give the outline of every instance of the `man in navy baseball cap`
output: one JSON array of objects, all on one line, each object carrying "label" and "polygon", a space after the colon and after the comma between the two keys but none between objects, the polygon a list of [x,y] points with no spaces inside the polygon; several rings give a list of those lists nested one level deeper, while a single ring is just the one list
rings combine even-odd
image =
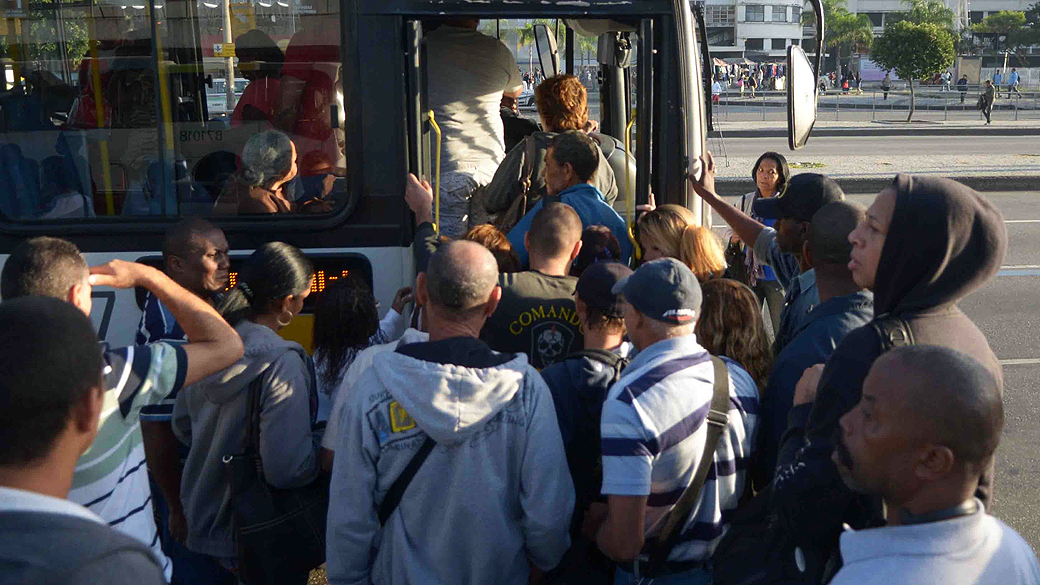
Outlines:
[{"label": "man in navy baseball cap", "polygon": [[[646,263],[613,287],[613,293],[625,295],[625,321],[630,339],[640,350],[606,395],[600,420],[602,479],[599,492],[608,498],[606,516],[584,515],[585,534],[593,538],[601,551],[619,564],[616,582],[634,583],[641,578],[693,583],[711,582],[707,563],[715,535],[725,532],[727,519],[740,501],[746,482],[706,479],[694,508],[679,520],[679,526],[700,525],[705,529],[671,548],[664,563],[648,563],[643,556],[647,534],[653,534],[661,519],[672,511],[675,500],[689,485],[705,453],[708,427],[705,416],[711,405],[716,372],[710,355],[698,342],[694,330],[701,309],[702,293],[697,279],[686,265],[670,257]],[[731,404],[751,405],[746,411],[730,406],[722,435],[726,446],[710,453],[719,469],[735,468],[736,462],[753,456],[752,438],[758,426],[758,390],[750,376],[734,362],[727,362],[726,373]]]},{"label": "man in navy baseball cap", "polygon": [[[830,202],[844,200],[844,192],[832,178],[816,173],[802,173],[792,176],[782,194],[771,198],[761,197],[755,192],[750,206],[738,209],[715,194],[715,163],[709,152],[702,160],[705,170],[699,178],[689,177],[694,189],[733,230],[734,234],[752,251],[755,264],[770,267],[786,293],[778,325],[775,321],[773,352],[777,356],[807,320],[810,310],[820,302],[813,269],[804,257],[803,250],[807,244],[811,220],[814,214]],[[764,225],[775,221],[774,228]]]}]

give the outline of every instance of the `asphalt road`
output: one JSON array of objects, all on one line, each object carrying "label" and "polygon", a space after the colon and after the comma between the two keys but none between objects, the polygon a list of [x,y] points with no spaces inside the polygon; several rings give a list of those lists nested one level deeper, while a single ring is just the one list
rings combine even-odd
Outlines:
[{"label": "asphalt road", "polygon": [[[789,151],[786,137],[760,138],[723,138],[726,151],[730,157],[748,157],[754,159],[766,150],[776,150],[792,160],[808,156],[862,156],[905,155],[925,153],[929,155],[963,155],[969,153],[977,155],[987,154],[998,155],[1040,155],[1040,141],[1034,136],[869,136],[848,138],[844,137],[812,136],[804,147],[795,152]],[[715,147],[716,139],[711,139],[709,147]]]},{"label": "asphalt road", "polygon": [[[1004,212],[1009,236],[1009,249],[1003,268],[996,278],[961,302],[960,306],[985,334],[993,350],[1002,363],[1005,380],[1005,427],[996,462],[996,497],[991,512],[1021,534],[1036,551],[1040,551],[1040,334],[1040,311],[1036,300],[1040,282],[1040,210],[1033,192],[992,192],[986,194]],[[854,195],[849,198],[866,207],[872,202],[874,195]],[[717,227],[725,224],[716,217],[712,224]]]}]

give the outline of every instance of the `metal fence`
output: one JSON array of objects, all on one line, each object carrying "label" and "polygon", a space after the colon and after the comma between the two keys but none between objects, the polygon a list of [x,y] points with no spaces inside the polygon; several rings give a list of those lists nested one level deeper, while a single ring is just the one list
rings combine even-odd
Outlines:
[{"label": "metal fence", "polygon": [[[910,92],[906,90],[894,90],[887,92],[872,90],[852,90],[848,92],[829,90],[818,96],[818,120],[850,121],[904,121],[909,113]],[[914,121],[959,121],[984,120],[983,114],[977,108],[977,102],[982,91],[978,86],[971,87],[964,93],[926,86],[914,91],[916,103]],[[713,108],[713,116],[716,121],[752,122],[757,121],[786,121],[786,93],[776,91],[756,92],[752,98],[750,91],[743,92],[728,90],[722,93]],[[1002,90],[995,99],[991,119],[1005,121],[1040,120],[1040,91],[1009,92]]]}]

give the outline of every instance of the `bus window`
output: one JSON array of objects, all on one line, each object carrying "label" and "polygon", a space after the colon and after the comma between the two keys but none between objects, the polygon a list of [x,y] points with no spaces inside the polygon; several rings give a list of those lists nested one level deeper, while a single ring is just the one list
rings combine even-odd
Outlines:
[{"label": "bus window", "polygon": [[[0,217],[9,222],[36,222],[214,215],[222,211],[239,218],[273,211],[306,215],[334,213],[346,205],[345,117],[342,86],[339,1],[329,0],[308,3],[229,0],[174,0],[150,5],[74,4],[57,12],[32,10],[13,20],[9,61],[5,59],[4,93],[0,100],[0,186]],[[271,130],[284,134],[290,142],[269,140],[260,148],[248,141]]]}]

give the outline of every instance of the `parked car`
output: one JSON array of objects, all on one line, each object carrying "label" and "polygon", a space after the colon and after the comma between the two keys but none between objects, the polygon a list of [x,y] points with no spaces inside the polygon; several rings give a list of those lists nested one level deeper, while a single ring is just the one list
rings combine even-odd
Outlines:
[{"label": "parked car", "polygon": [[[231,114],[227,107],[226,93],[226,80],[223,78],[215,78],[213,81],[213,88],[207,88],[207,99],[209,115],[211,116]],[[242,78],[236,78],[234,81],[234,100],[235,104],[240,99],[249,83],[248,79]]]}]

